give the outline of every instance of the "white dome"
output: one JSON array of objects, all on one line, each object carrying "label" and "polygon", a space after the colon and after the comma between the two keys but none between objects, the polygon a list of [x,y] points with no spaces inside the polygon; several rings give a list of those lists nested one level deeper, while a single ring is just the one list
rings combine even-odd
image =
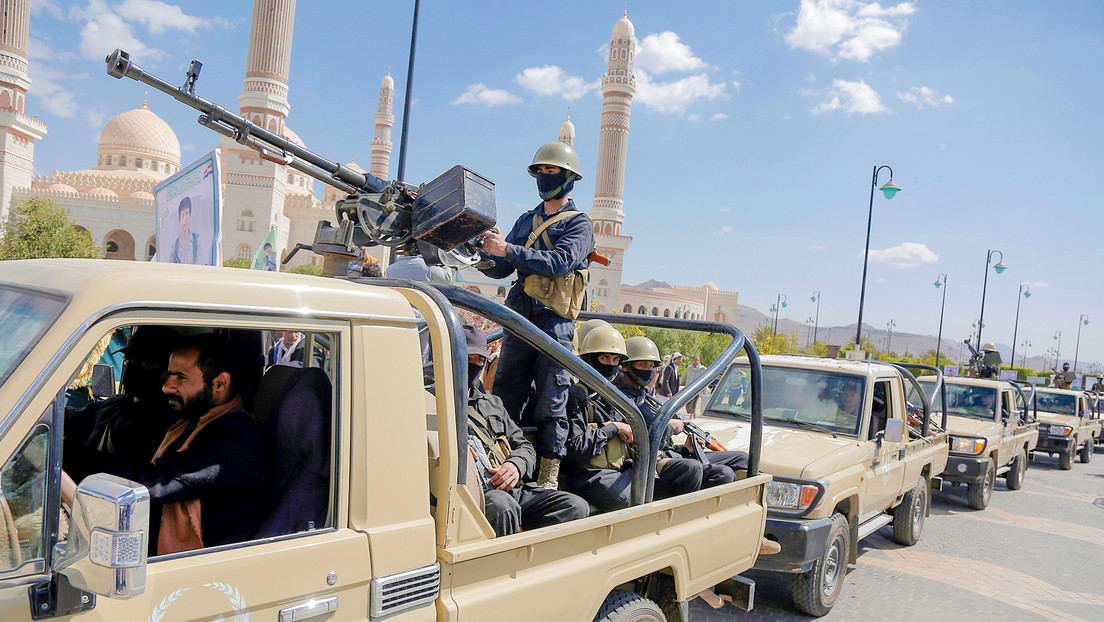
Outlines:
[{"label": "white dome", "polygon": [[613,35],[623,35],[627,38],[634,38],[634,27],[627,17],[627,10],[624,16],[616,23],[613,31]]},{"label": "white dome", "polygon": [[368,172],[360,166],[355,160],[355,158],[349,162],[344,165],[353,171],[363,174]]},{"label": "white dome", "polygon": [[98,155],[115,155],[145,157],[179,166],[181,155],[180,145],[177,137],[168,124],[150,110],[143,103],[142,107],[119,114],[108,122],[101,133],[99,144]]},{"label": "white dome", "polygon": [[719,291],[719,289],[715,284],[711,282],[707,282],[707,283],[703,285],[703,289],[706,289],[712,291]]},{"label": "white dome", "polygon": [[575,131],[575,127],[568,116],[567,118],[560,128],[559,137],[560,142],[563,142],[567,144],[573,144],[576,135]]},{"label": "white dome", "polygon": [[92,194],[100,195],[105,196],[118,196],[118,194],[112,190],[104,187],[98,187],[88,191]]},{"label": "white dome", "polygon": [[76,189],[72,186],[67,184],[61,183],[55,183],[47,186],[46,190],[56,191],[71,192],[75,193]]},{"label": "white dome", "polygon": [[140,190],[140,191],[133,192],[130,196],[133,198],[143,199],[150,200],[154,200],[155,198],[153,194],[149,192]]},{"label": "white dome", "polygon": [[305,147],[304,143],[298,135],[288,127],[285,125],[281,133],[282,137],[291,142],[301,147]]},{"label": "white dome", "polygon": [[386,74],[381,81],[380,86],[381,90],[388,89],[394,90],[394,81],[390,74]]}]

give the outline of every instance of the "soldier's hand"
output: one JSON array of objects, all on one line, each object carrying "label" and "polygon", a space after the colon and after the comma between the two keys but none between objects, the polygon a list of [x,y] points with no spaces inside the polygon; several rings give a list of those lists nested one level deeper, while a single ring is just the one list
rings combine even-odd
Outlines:
[{"label": "soldier's hand", "polygon": [[688,434],[684,443],[684,447],[691,452],[695,451],[694,444],[695,442],[703,449],[707,447],[704,441],[696,436],[691,434]]},{"label": "soldier's hand", "polygon": [[621,422],[613,422],[617,429],[617,433],[621,440],[627,443],[633,442],[634,436],[631,428],[628,424]]},{"label": "soldier's hand", "polygon": [[506,257],[507,244],[501,231],[496,227],[488,230],[479,237],[482,242],[482,251],[490,256],[502,257]]},{"label": "soldier's hand", "polygon": [[520,480],[520,473],[516,465],[507,461],[506,463],[496,469],[492,467],[487,469],[493,475],[489,483],[499,490],[508,492],[514,488]]},{"label": "soldier's hand", "polygon": [[668,421],[668,425],[671,429],[672,435],[676,435],[682,433],[684,428],[684,421],[677,419],[672,419]]}]

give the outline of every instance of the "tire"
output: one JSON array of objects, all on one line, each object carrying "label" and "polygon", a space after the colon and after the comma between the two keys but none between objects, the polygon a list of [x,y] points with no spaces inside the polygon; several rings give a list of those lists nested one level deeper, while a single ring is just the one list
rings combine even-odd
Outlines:
[{"label": "tire", "polygon": [[636,593],[622,590],[615,590],[608,596],[594,619],[595,622],[667,622],[660,607],[654,602]]},{"label": "tire", "polygon": [[1026,472],[1027,462],[1025,454],[1021,450],[1014,458],[1011,464],[1010,469],[1005,475],[1006,485],[1009,490],[1020,490],[1022,487]]},{"label": "tire", "polygon": [[894,540],[902,545],[911,546],[918,541],[922,532],[929,501],[929,490],[926,478],[921,477],[914,488],[906,492],[900,505],[895,509],[892,523]]},{"label": "tire", "polygon": [[1079,452],[1080,463],[1090,463],[1094,449],[1094,442],[1092,437],[1090,437],[1081,448]]},{"label": "tire", "polygon": [[811,616],[824,616],[830,611],[840,594],[846,574],[850,550],[850,528],[847,520],[841,513],[833,514],[831,528],[825,552],[810,571],[792,576],[790,589],[793,604],[798,611]]},{"label": "tire", "polygon": [[1073,452],[1062,452],[1058,454],[1058,465],[1060,470],[1071,470],[1073,463]]},{"label": "tire", "polygon": [[988,505],[991,498],[995,480],[996,468],[991,458],[987,465],[986,471],[981,482],[969,484],[967,490],[967,500],[970,507],[979,510],[984,510]]}]

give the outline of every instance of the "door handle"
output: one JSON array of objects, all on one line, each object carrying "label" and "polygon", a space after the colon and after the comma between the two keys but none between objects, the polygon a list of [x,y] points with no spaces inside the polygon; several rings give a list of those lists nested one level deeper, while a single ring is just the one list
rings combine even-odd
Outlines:
[{"label": "door handle", "polygon": [[303,604],[279,610],[278,622],[296,622],[319,616],[336,611],[338,607],[338,599],[336,595],[332,597],[319,600],[313,600]]}]

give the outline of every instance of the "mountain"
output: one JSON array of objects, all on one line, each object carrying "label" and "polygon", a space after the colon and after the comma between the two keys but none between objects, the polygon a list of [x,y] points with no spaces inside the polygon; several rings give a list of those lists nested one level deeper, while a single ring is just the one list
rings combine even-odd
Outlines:
[{"label": "mountain", "polygon": [[638,285],[631,285],[631,287],[648,290],[654,290],[660,288],[671,288],[671,285],[665,282],[652,279],[650,279]]}]

